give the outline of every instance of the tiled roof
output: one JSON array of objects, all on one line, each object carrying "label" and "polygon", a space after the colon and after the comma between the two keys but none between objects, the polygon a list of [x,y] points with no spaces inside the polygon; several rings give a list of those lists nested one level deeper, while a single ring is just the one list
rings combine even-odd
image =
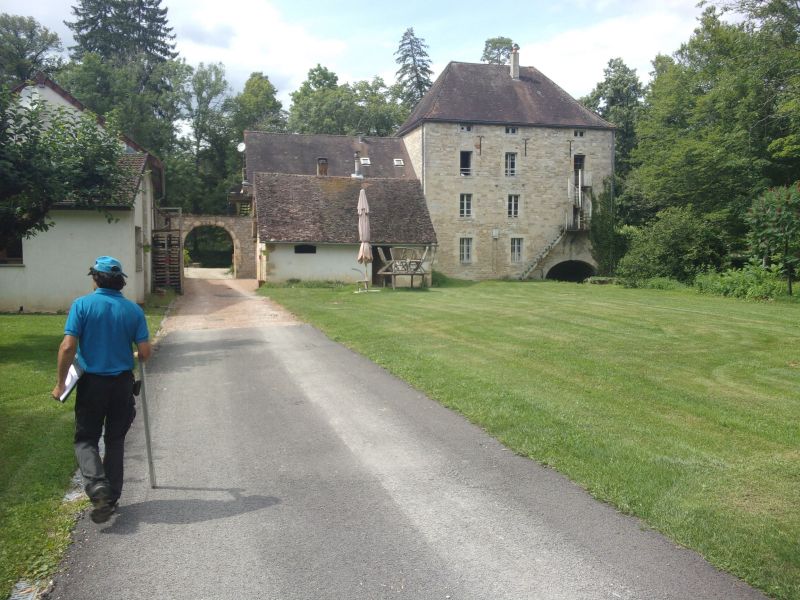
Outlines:
[{"label": "tiled roof", "polygon": [[[356,136],[283,134],[249,131],[244,132],[247,180],[253,183],[253,173],[285,173],[307,175],[316,175],[318,158],[327,158],[329,176],[349,177],[354,171],[354,153],[359,152],[361,158],[369,158],[371,165],[360,165],[361,171],[366,178],[388,178],[417,179],[401,138]],[[394,159],[402,159],[403,166],[395,166]]]},{"label": "tiled roof", "polygon": [[[153,157],[146,153],[124,153],[118,161],[118,165],[126,171],[127,175],[125,183],[119,194],[108,203],[102,206],[105,208],[124,209],[128,209],[132,208],[141,183],[141,179],[147,164],[153,161]],[[60,202],[53,205],[54,208],[59,209],[75,208],[80,209],[92,210],[95,208],[89,206],[77,205],[73,202]]]},{"label": "tiled roof", "polygon": [[426,121],[433,121],[592,128],[612,128],[612,125],[584,107],[534,67],[520,67],[518,80],[512,79],[509,65],[450,62],[399,130],[397,135],[402,135]]},{"label": "tiled roof", "polygon": [[360,189],[365,190],[370,209],[371,242],[379,244],[429,244],[437,241],[419,181],[415,179],[357,179],[349,177],[324,177],[276,173],[255,173],[254,193],[260,240],[264,242],[315,243],[358,243],[358,218],[356,210]]}]

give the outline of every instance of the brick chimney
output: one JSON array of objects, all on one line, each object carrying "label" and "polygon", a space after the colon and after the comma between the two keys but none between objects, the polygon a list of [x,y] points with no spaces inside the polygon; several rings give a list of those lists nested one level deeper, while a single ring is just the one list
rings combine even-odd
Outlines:
[{"label": "brick chimney", "polygon": [[513,44],[510,59],[510,71],[512,79],[517,80],[519,79],[519,44]]}]

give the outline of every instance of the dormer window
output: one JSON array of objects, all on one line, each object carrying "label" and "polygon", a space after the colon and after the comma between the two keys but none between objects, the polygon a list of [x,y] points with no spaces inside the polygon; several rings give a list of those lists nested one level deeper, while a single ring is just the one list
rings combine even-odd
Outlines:
[{"label": "dormer window", "polygon": [[394,166],[399,167],[405,166],[404,165],[404,159],[400,158],[395,158],[394,161]]},{"label": "dormer window", "polygon": [[328,162],[327,158],[321,157],[317,159],[317,176],[328,176]]},{"label": "dormer window", "polygon": [[513,126],[509,126],[505,127],[505,133],[511,135],[516,135],[517,133],[517,127]]},{"label": "dormer window", "polygon": [[459,125],[459,129],[461,133],[462,132],[467,133],[472,132],[472,125],[470,124],[463,124],[463,123]]},{"label": "dormer window", "polygon": [[369,157],[361,157],[360,160],[361,165],[371,165],[371,162]]}]

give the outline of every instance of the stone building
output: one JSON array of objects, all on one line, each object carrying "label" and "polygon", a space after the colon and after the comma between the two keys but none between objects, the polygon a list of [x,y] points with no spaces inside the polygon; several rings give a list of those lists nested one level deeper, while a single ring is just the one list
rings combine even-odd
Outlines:
[{"label": "stone building", "polygon": [[466,279],[509,278],[544,278],[556,267],[564,278],[582,279],[594,272],[596,264],[590,253],[588,230],[591,214],[591,190],[600,190],[603,180],[613,173],[614,127],[581,105],[534,67],[519,67],[519,54],[514,50],[510,66],[450,62],[398,132],[420,179],[439,243],[435,268],[448,275]]},{"label": "stone building", "polygon": [[[591,218],[591,195],[613,171],[614,127],[578,103],[536,68],[519,66],[519,55],[515,47],[510,66],[450,62],[394,137],[381,138],[358,136],[296,135],[245,132],[245,197],[254,199],[258,215],[266,214],[265,202],[296,202],[304,193],[283,189],[282,195],[252,186],[260,173],[292,174],[313,177],[418,180],[427,210],[436,238],[426,231],[407,238],[436,240],[433,268],[449,276],[473,280],[499,278],[552,278],[581,280],[596,272],[588,235]],[[404,192],[389,199],[385,206],[408,204],[408,210],[421,215],[415,195]],[[317,185],[318,211],[342,201],[332,192],[327,195]],[[259,216],[259,237],[262,243],[271,239],[273,226]],[[292,226],[284,231],[300,232],[304,228]],[[390,185],[387,189],[406,190],[403,186]],[[282,277],[292,276],[282,268]]]}]

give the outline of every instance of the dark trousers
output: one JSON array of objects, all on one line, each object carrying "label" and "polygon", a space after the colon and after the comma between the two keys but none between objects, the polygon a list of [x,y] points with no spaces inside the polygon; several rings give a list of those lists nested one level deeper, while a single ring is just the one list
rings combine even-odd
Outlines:
[{"label": "dark trousers", "polygon": [[[97,483],[104,482],[108,483],[112,489],[111,502],[116,501],[121,494],[123,483],[123,462],[125,437],[136,414],[133,393],[134,378],[132,372],[127,371],[115,376],[104,376],[86,373],[78,381],[75,409],[75,430],[74,445],[79,468],[84,478],[87,494],[92,495],[92,490]],[[104,427],[105,456],[102,462],[99,454],[98,443]]]}]

